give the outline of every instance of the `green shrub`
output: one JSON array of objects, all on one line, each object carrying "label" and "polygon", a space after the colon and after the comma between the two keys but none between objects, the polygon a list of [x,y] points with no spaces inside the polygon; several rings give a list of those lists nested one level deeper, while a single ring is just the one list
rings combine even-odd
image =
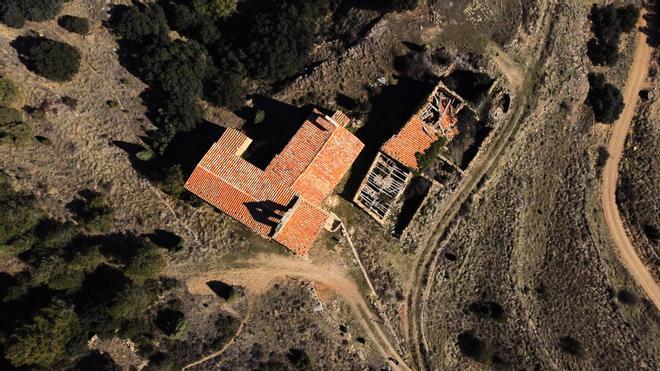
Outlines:
[{"label": "green shrub", "polygon": [[167,169],[165,175],[160,183],[160,188],[165,192],[173,196],[178,197],[182,193],[184,189],[185,179],[180,165],[174,165]]},{"label": "green shrub", "polygon": [[635,295],[635,293],[631,291],[626,289],[622,289],[617,293],[617,297],[620,302],[624,304],[633,305],[637,303],[638,299],[637,295]]},{"label": "green shrub", "polygon": [[76,48],[68,44],[41,37],[27,37],[21,36],[15,40],[14,45],[21,55],[21,60],[29,70],[39,75],[54,81],[61,82],[70,80],[79,72],[81,58],[80,53]]},{"label": "green shrub", "polygon": [[148,279],[157,277],[165,266],[165,260],[163,254],[159,249],[152,245],[149,245],[136,251],[129,262],[126,266],[124,272],[126,276],[139,283],[143,282]]},{"label": "green shrub", "polygon": [[53,19],[60,11],[64,0],[3,0],[0,4],[0,21],[11,27],[20,28],[25,24],[26,20],[37,21],[43,21]]},{"label": "green shrub", "polygon": [[9,143],[17,145],[23,144],[30,141],[33,137],[33,133],[30,126],[23,122],[12,122],[14,123],[5,124],[0,127],[0,143]]},{"label": "green shrub", "polygon": [[9,106],[14,102],[18,95],[18,90],[16,86],[12,81],[5,77],[0,76],[0,106]]},{"label": "green shrub", "polygon": [[605,82],[605,75],[597,73],[591,73],[588,77],[590,87],[587,98],[587,103],[591,106],[595,116],[596,121],[604,123],[610,124],[617,120],[624,108],[624,104],[622,95],[618,88],[611,84]]},{"label": "green shrub", "polygon": [[582,345],[579,341],[569,336],[566,336],[559,338],[559,347],[562,352],[575,356],[580,357],[583,353]]},{"label": "green shrub", "polygon": [[264,110],[261,109],[257,109],[254,114],[253,122],[254,124],[258,124],[262,123],[265,119],[266,115]]},{"label": "green shrub", "polygon": [[442,137],[437,140],[424,152],[417,152],[415,155],[417,162],[418,166],[417,173],[422,173],[426,170],[431,167],[431,166],[437,158],[440,152],[444,147],[446,143],[446,138]]},{"label": "green shrub", "polygon": [[20,193],[15,192],[12,188],[7,175],[0,170],[0,245],[12,245],[18,242],[28,242],[21,245],[29,248],[30,242],[34,239],[31,235],[33,230],[43,216],[42,212],[37,206],[33,197]]},{"label": "green shrub", "polygon": [[107,100],[106,102],[107,106],[111,108],[115,108],[119,107],[119,103],[115,100]]},{"label": "green shrub", "polygon": [[79,216],[85,227],[87,229],[93,232],[106,232],[111,228],[113,221],[113,210],[110,206],[106,198],[102,195],[94,195],[82,208],[79,214]]},{"label": "green shrub", "polygon": [[56,363],[65,356],[67,343],[78,333],[79,329],[78,319],[73,309],[61,302],[57,301],[42,310],[33,318],[31,323],[26,324],[19,328],[12,337],[8,346],[5,351],[5,358],[17,367],[26,366],[36,366],[50,369]]},{"label": "green shrub", "polygon": [[182,312],[176,310],[168,309],[164,309],[159,311],[155,321],[157,326],[166,334],[172,336],[179,336],[186,332],[187,327],[187,323],[184,316]]},{"label": "green shrub", "polygon": [[66,106],[71,109],[74,110],[76,109],[78,104],[78,100],[69,96],[65,96],[61,98],[61,102]]},{"label": "green shrub", "polygon": [[21,122],[23,121],[23,118],[21,112],[15,109],[8,107],[0,107],[0,125],[5,125],[5,124]]},{"label": "green shrub", "polygon": [[69,15],[64,15],[59,18],[58,21],[59,26],[71,32],[83,35],[87,34],[89,31],[89,20],[86,18]]},{"label": "green shrub", "polygon": [[90,273],[106,260],[96,247],[87,250],[77,252],[70,257],[65,257],[61,249],[45,259],[41,260],[33,271],[32,276],[32,281],[34,285],[45,284],[54,289],[59,290],[65,290],[71,292],[78,290],[81,286],[86,274]]},{"label": "green shrub", "polygon": [[129,285],[120,292],[115,300],[115,304],[108,308],[108,313],[117,321],[130,320],[134,320],[144,316],[145,312],[153,303],[157,297],[156,293],[148,287],[135,285]]},{"label": "green shrub", "polygon": [[504,310],[501,305],[495,302],[489,301],[480,301],[471,303],[468,307],[468,310],[479,317],[485,319],[490,319],[498,321],[502,321],[505,319],[505,315]]},{"label": "green shrub", "polygon": [[155,154],[152,150],[148,149],[144,149],[146,150],[139,151],[136,155],[137,158],[142,161],[148,161],[152,160],[155,156]]},{"label": "green shrub", "polygon": [[235,0],[192,0],[190,3],[191,7],[197,15],[206,18],[213,20],[229,16],[236,11],[237,1]]}]

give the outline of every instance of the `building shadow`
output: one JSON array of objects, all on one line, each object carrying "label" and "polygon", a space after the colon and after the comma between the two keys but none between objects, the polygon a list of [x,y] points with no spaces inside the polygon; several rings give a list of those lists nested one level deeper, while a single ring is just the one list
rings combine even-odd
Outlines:
[{"label": "building shadow", "polygon": [[244,204],[248,210],[251,216],[255,221],[268,226],[274,229],[278,224],[288,208],[284,205],[278,204],[272,201],[266,200],[267,201],[246,202]]},{"label": "building shadow", "polygon": [[[311,107],[301,108],[263,96],[257,95],[253,98],[253,109],[241,112],[241,116],[247,121],[244,130],[245,134],[252,139],[252,142],[242,157],[262,170],[266,168],[275,156],[283,150],[286,145],[302,125],[307,116],[311,112]],[[259,111],[263,112],[262,117],[256,118]]]},{"label": "building shadow", "polygon": [[399,131],[413,114],[417,112],[433,89],[437,81],[422,82],[402,76],[398,76],[396,85],[387,85],[370,95],[371,110],[364,126],[358,129],[355,135],[366,145],[354,162],[345,185],[340,195],[351,201],[380,148],[388,139]]}]

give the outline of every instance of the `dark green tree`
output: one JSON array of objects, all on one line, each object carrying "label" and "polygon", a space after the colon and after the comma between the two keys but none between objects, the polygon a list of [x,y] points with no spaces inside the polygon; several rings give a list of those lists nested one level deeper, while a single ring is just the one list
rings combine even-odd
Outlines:
[{"label": "dark green tree", "polygon": [[590,87],[586,102],[591,106],[595,116],[596,121],[609,124],[614,122],[620,115],[624,107],[623,98],[621,92],[613,84],[606,83],[604,74],[595,73],[591,73],[588,77]]},{"label": "dark green tree", "polygon": [[84,204],[79,213],[79,217],[86,229],[87,229],[93,232],[106,232],[111,228],[113,221],[113,210],[109,204],[105,196],[99,194],[95,194]]},{"label": "dark green tree", "polygon": [[148,279],[156,278],[165,266],[165,260],[162,251],[150,243],[134,253],[124,270],[125,275],[136,282],[141,283]]},{"label": "dark green tree", "polygon": [[618,53],[619,42],[621,33],[632,31],[639,17],[639,9],[633,5],[617,8],[612,4],[604,6],[598,6],[593,4],[590,14],[590,19],[592,23],[591,29],[595,37],[590,40],[587,45],[587,52],[590,59],[595,65],[599,65],[612,66],[616,64],[619,58]]},{"label": "dark green tree", "polygon": [[26,366],[37,366],[49,369],[65,355],[67,343],[75,337],[79,330],[78,318],[72,308],[60,301],[56,301],[49,306],[43,309],[33,318],[31,322],[19,328],[12,337],[5,352],[5,358],[17,367]]},{"label": "dark green tree", "polygon": [[37,21],[43,21],[53,19],[60,11],[64,0],[3,0],[0,4],[0,21],[11,27],[20,28],[25,24],[26,20]]},{"label": "dark green tree", "polygon": [[328,3],[323,1],[313,2],[302,0],[273,0],[265,4],[262,9],[256,12],[247,31],[248,40],[244,49],[246,57],[245,65],[250,73],[254,78],[277,80],[290,76],[301,69],[314,42],[314,34],[318,19],[327,9]]},{"label": "dark green tree", "polygon": [[13,43],[21,55],[21,61],[33,72],[54,81],[62,82],[71,80],[77,73],[80,67],[81,56],[79,50],[68,44],[41,37],[19,37]]},{"label": "dark green tree", "polygon": [[123,39],[135,42],[139,42],[148,36],[158,38],[166,38],[169,31],[164,11],[160,6],[155,4],[150,6],[134,6],[121,8],[117,15],[113,17],[112,22],[116,33]]},{"label": "dark green tree", "polygon": [[89,20],[86,18],[68,15],[63,15],[58,20],[58,24],[65,29],[71,32],[76,33],[82,35],[89,33]]}]

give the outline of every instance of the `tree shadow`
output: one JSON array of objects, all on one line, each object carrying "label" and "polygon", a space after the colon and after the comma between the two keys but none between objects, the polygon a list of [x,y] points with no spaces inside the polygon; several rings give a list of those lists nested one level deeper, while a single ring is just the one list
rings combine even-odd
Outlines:
[{"label": "tree shadow", "polygon": [[235,289],[230,285],[224,282],[217,280],[209,281],[205,284],[218,296],[223,299],[226,300],[230,299]]}]

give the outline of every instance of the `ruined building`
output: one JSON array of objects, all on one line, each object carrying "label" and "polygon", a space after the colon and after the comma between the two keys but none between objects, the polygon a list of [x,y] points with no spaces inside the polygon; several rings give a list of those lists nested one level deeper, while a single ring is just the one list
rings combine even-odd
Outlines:
[{"label": "ruined building", "polygon": [[350,119],[339,110],[330,117],[314,109],[280,153],[262,170],[242,157],[252,140],[240,131],[228,128],[200,161],[185,184],[185,188],[245,225],[266,239],[272,239],[300,255],[306,255],[329,217],[329,213],[323,209],[322,204],[348,170],[364,145],[345,128]]},{"label": "ruined building", "polygon": [[423,154],[438,140],[443,137],[449,142],[458,132],[456,114],[464,105],[462,99],[441,84],[434,89],[420,109],[409,119],[398,133],[393,136],[382,145],[366,176],[362,182],[354,198],[354,202],[380,223],[384,223],[391,213],[412,177],[414,172],[419,170],[417,159],[418,154]]}]

